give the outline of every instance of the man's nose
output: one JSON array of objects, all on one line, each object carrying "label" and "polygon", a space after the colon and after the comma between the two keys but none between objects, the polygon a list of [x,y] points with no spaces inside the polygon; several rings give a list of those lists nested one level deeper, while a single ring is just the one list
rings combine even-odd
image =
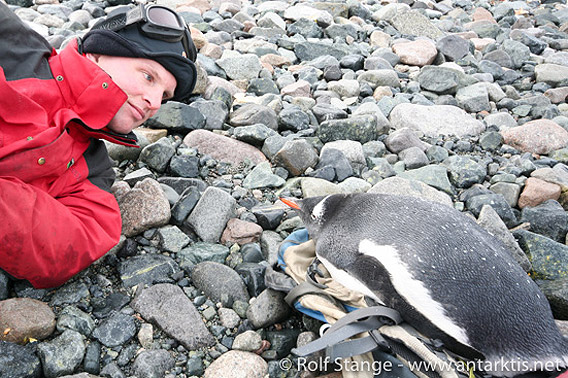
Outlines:
[{"label": "man's nose", "polygon": [[162,102],[163,96],[162,91],[160,90],[150,90],[145,93],[144,98],[144,99],[148,106],[148,109],[154,112],[152,113],[155,113],[160,107]]}]

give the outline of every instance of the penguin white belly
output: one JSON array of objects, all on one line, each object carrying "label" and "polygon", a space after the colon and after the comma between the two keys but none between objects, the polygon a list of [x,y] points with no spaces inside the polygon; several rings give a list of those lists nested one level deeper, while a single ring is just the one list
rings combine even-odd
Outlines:
[{"label": "penguin white belly", "polygon": [[350,275],[345,271],[337,268],[326,259],[318,256],[318,258],[329,272],[332,278],[342,285],[347,288],[361,293],[371,298],[381,305],[384,305],[384,302],[377,297],[371,290],[360,281],[354,277]]},{"label": "penguin white belly", "polygon": [[372,241],[364,239],[359,243],[359,252],[375,259],[389,272],[391,282],[395,290],[412,306],[432,323],[459,342],[463,344],[471,347],[470,341],[465,330],[454,322],[447,314],[443,306],[432,298],[430,291],[425,287],[423,283],[415,278],[405,263],[401,260],[400,255],[394,246],[386,245],[379,245]]}]

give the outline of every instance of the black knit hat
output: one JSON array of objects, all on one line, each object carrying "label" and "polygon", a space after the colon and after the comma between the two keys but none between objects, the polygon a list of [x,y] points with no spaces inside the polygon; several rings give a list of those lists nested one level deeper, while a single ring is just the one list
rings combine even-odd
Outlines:
[{"label": "black knit hat", "polygon": [[82,40],[82,52],[96,54],[150,59],[159,63],[175,77],[177,85],[172,100],[186,102],[194,88],[197,80],[197,71],[194,63],[197,53],[189,33],[187,33],[189,48],[189,57],[181,41],[169,42],[149,37],[139,29],[139,24],[129,25],[116,31],[108,30],[107,26],[108,22],[116,22],[117,16],[125,15],[129,9],[125,7],[112,12],[107,18],[95,24]]}]

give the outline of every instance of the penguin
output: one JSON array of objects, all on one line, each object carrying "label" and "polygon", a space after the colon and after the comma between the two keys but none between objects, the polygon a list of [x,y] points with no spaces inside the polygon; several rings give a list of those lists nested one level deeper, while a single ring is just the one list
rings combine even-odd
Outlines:
[{"label": "penguin", "polygon": [[482,361],[481,369],[492,375],[509,377],[532,371],[545,371],[560,372],[568,366],[568,341],[561,334],[555,322],[548,302],[535,283],[517,263],[501,242],[483,229],[470,217],[449,206],[413,197],[381,194],[359,193],[355,194],[337,194],[300,200],[282,198],[283,202],[296,209],[316,246],[316,255],[335,279],[349,289],[359,291],[380,303],[398,311],[406,322],[430,339],[439,339],[448,350],[471,360]]}]

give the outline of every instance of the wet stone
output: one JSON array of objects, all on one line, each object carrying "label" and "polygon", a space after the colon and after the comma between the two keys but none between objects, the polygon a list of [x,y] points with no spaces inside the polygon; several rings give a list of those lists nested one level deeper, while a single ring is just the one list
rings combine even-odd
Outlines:
[{"label": "wet stone", "polygon": [[178,252],[186,246],[190,242],[190,238],[176,226],[167,226],[160,228],[157,232],[160,243],[160,247],[165,250],[174,253]]},{"label": "wet stone", "polygon": [[452,194],[454,190],[448,178],[447,170],[445,167],[434,165],[430,165],[423,167],[403,172],[397,176],[408,179],[420,181],[439,190],[441,190],[449,194]]},{"label": "wet stone", "polygon": [[548,280],[537,280],[537,283],[540,289],[547,298],[550,304],[555,319],[568,320],[568,278],[560,278],[562,279]]},{"label": "wet stone", "polygon": [[442,164],[448,168],[450,181],[458,188],[467,188],[476,183],[481,183],[484,181],[486,174],[486,168],[466,156],[454,155],[445,160]]},{"label": "wet stone", "polygon": [[185,270],[190,270],[199,263],[205,261],[211,261],[223,264],[228,256],[229,254],[229,249],[223,245],[201,242],[197,242],[181,250],[178,254],[180,261],[180,267]]},{"label": "wet stone", "polygon": [[102,369],[100,374],[105,377],[116,378],[126,378],[126,375],[125,375],[115,361],[109,363]]},{"label": "wet stone", "polygon": [[269,162],[262,162],[255,167],[247,176],[243,182],[243,187],[247,189],[274,188],[279,188],[285,184],[285,180],[278,176],[273,173]]},{"label": "wet stone", "polygon": [[159,172],[164,172],[167,167],[169,162],[175,153],[175,149],[169,139],[165,138],[161,138],[160,140],[147,146],[141,151],[139,159],[146,164],[151,168]]},{"label": "wet stone", "polygon": [[483,194],[474,196],[466,200],[466,207],[471,210],[473,214],[477,217],[481,211],[481,210],[484,205],[488,205],[492,207],[509,228],[515,227],[518,222],[515,215],[507,202],[502,195],[494,193],[489,194]]},{"label": "wet stone", "polygon": [[537,206],[533,207],[527,207],[523,208],[521,222],[530,222],[530,231],[547,237],[560,243],[564,243],[568,229],[568,215],[561,205],[556,201],[552,200],[548,200]]},{"label": "wet stone", "polygon": [[93,311],[92,313],[96,318],[100,319],[105,318],[116,311],[118,311],[127,305],[130,301],[130,296],[120,293],[112,293],[104,298],[100,298],[92,299],[91,303],[93,307]]},{"label": "wet stone", "polygon": [[198,188],[193,186],[190,186],[183,192],[178,200],[171,209],[171,220],[174,224],[178,226],[182,225],[184,221],[189,215],[199,200],[201,194]]},{"label": "wet stone", "polygon": [[169,164],[169,168],[173,175],[188,178],[194,178],[199,176],[199,160],[196,156],[178,155],[174,155]]},{"label": "wet stone", "polygon": [[88,373],[96,375],[100,374],[100,364],[101,344],[95,341],[91,341],[87,346],[83,363],[84,370]]},{"label": "wet stone", "polygon": [[226,104],[221,101],[215,100],[199,100],[192,102],[189,106],[194,108],[200,112],[205,119],[205,124],[203,128],[207,130],[218,130],[222,129],[224,123],[227,117],[229,112],[228,112]]},{"label": "wet stone", "polygon": [[40,360],[36,355],[30,345],[24,346],[4,341],[0,341],[0,376],[7,378],[40,378],[42,371]]},{"label": "wet stone", "polygon": [[171,281],[170,276],[179,271],[179,267],[176,262],[167,256],[147,254],[132,257],[120,263],[118,267],[119,274],[123,284],[128,287],[134,286],[143,283],[148,284]]},{"label": "wet stone", "polygon": [[80,281],[74,281],[66,284],[57,291],[50,302],[51,306],[59,306],[65,304],[69,304],[76,303],[89,296],[89,290],[86,284]]},{"label": "wet stone", "polygon": [[102,344],[108,347],[115,347],[124,344],[134,337],[137,331],[137,327],[133,317],[122,313],[118,312],[103,320],[95,329],[92,334],[92,337],[99,341]]},{"label": "wet stone", "polygon": [[85,336],[89,336],[95,327],[94,321],[90,315],[80,310],[74,306],[67,306],[60,312],[57,321],[57,330],[61,332],[68,329],[78,332]]},{"label": "wet stone", "polygon": [[253,263],[243,263],[236,266],[235,270],[242,278],[246,286],[251,297],[257,297],[266,287],[264,279],[264,274],[267,266]]},{"label": "wet stone", "polygon": [[515,230],[513,234],[520,246],[528,256],[533,266],[534,273],[533,277],[536,279],[545,279],[549,280],[561,278],[568,276],[567,263],[568,265],[568,248],[565,244],[558,243],[548,238],[525,230]]},{"label": "wet stone", "polygon": [[184,135],[190,131],[196,129],[200,129],[204,127],[206,122],[205,118],[197,108],[179,102],[169,101],[162,105],[158,112],[145,123],[152,128],[169,130]]},{"label": "wet stone", "polygon": [[41,343],[38,347],[38,354],[41,360],[44,374],[46,378],[53,378],[73,373],[80,365],[83,360],[85,349],[84,337],[75,331],[68,330],[56,338],[48,342]]}]

